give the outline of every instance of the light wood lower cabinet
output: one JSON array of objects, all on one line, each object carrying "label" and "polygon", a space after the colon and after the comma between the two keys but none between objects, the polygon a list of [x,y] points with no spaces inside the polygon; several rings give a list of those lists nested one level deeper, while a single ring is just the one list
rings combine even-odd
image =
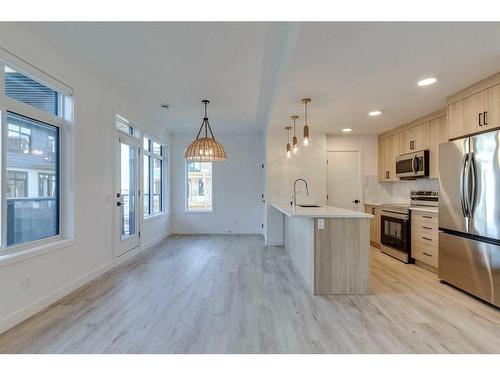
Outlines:
[{"label": "light wood lower cabinet", "polygon": [[411,256],[414,258],[417,265],[422,265],[431,270],[437,273],[438,261],[438,214],[416,210],[411,210]]},{"label": "light wood lower cabinet", "polygon": [[380,206],[376,205],[365,204],[365,213],[374,215],[374,217],[370,223],[370,245],[379,248],[381,247],[380,242]]}]

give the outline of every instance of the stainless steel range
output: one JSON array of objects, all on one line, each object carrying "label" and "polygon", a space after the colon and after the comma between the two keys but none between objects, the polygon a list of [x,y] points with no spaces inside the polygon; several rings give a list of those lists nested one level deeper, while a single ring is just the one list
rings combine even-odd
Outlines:
[{"label": "stainless steel range", "polygon": [[410,204],[387,204],[381,206],[381,251],[406,263],[412,262],[411,251],[411,222],[410,207],[415,206],[438,206],[439,193],[436,191],[412,191],[410,194]]},{"label": "stainless steel range", "polygon": [[410,222],[410,205],[395,204],[381,205],[381,251],[406,263],[409,263],[411,259],[411,246],[410,235],[411,231]]}]

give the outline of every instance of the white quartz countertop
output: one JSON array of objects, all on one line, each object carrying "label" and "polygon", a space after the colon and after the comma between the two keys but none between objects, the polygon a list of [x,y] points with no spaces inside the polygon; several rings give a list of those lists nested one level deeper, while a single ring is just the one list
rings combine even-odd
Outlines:
[{"label": "white quartz countertop", "polygon": [[274,202],[270,204],[284,214],[290,217],[298,217],[321,218],[343,218],[366,219],[370,219],[374,217],[373,215],[362,212],[351,210],[349,210],[337,207],[325,205],[320,205],[320,207],[302,207],[298,206],[294,208],[288,203],[276,203]]},{"label": "white quartz countertop", "polygon": [[410,210],[423,211],[423,212],[436,213],[437,215],[438,211],[438,207],[434,207],[418,206],[419,207],[412,206],[414,207],[410,207]]}]

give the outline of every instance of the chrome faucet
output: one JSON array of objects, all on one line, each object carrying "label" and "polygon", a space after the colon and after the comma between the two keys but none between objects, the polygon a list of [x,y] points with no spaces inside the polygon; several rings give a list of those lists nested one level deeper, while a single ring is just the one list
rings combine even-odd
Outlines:
[{"label": "chrome faucet", "polygon": [[305,185],[306,189],[306,193],[308,197],[308,186],[307,181],[301,178],[294,180],[293,188],[292,205],[295,208],[297,204],[297,200],[296,183],[299,181],[303,181]]}]

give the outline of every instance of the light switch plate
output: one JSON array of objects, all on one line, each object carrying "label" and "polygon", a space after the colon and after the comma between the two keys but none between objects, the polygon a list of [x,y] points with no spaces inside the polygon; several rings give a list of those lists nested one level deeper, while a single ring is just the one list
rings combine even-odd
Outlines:
[{"label": "light switch plate", "polygon": [[324,229],[324,219],[318,219],[318,229]]}]

